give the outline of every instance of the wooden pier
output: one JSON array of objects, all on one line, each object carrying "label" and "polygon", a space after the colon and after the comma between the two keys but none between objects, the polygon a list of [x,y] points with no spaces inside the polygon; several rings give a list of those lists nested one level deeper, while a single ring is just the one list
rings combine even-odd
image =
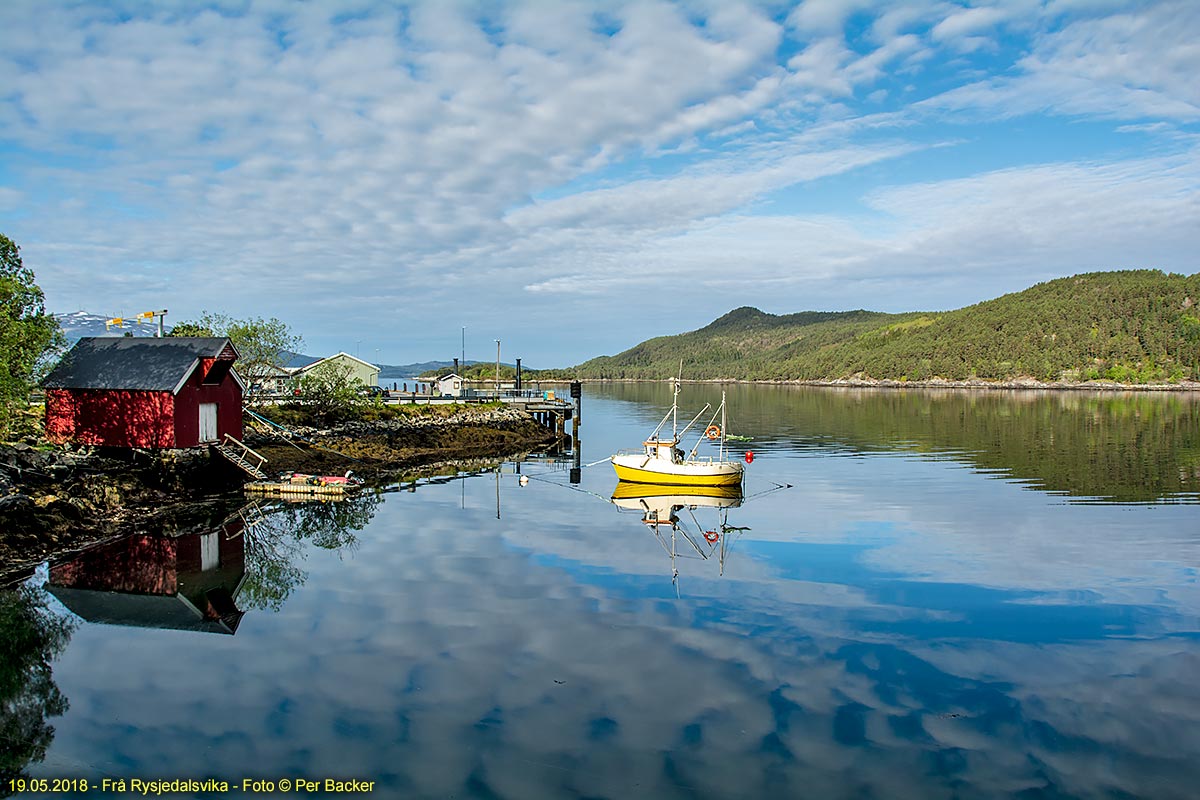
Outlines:
[{"label": "wooden pier", "polygon": [[570,384],[569,394],[571,399],[550,396],[549,392],[523,395],[519,393],[502,394],[498,399],[506,404],[518,407],[530,414],[535,420],[561,437],[566,437],[566,421],[573,421],[571,437],[577,440],[579,429],[581,410],[581,385],[577,382]]}]

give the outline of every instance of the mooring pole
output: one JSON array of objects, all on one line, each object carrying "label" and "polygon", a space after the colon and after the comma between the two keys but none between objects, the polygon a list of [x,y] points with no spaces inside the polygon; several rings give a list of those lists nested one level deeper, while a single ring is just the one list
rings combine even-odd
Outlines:
[{"label": "mooring pole", "polygon": [[572,446],[574,455],[573,464],[569,476],[569,483],[574,484],[579,484],[581,480],[581,446],[579,436],[579,432],[581,413],[581,382],[573,381],[570,386],[570,395],[573,400]]},{"label": "mooring pole", "polygon": [[574,407],[573,420],[573,438],[578,438],[578,431],[580,423],[581,409],[581,383],[578,381],[573,381],[570,385],[570,396],[573,400]]}]

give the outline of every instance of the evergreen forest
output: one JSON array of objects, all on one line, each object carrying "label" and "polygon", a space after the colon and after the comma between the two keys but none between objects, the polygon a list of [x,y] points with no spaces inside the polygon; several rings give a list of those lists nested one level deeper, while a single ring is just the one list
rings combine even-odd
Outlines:
[{"label": "evergreen forest", "polygon": [[682,358],[687,379],[795,380],[888,379],[901,381],[954,380],[1004,381],[1029,378],[1050,382],[1112,381],[1126,384],[1167,383],[1200,378],[1200,273],[1188,276],[1152,270],[1130,270],[1082,274],[1041,283],[1025,290],[952,311],[891,314],[870,311],[814,312],[772,315],[751,307],[737,308],[697,331],[651,339],[613,356],[596,357],[571,369],[541,372],[537,377],[574,377],[596,379],[663,379],[677,373]]}]

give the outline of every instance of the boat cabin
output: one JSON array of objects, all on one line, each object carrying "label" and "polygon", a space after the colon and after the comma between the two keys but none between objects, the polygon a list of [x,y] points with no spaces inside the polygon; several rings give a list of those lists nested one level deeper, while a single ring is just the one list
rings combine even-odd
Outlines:
[{"label": "boat cabin", "polygon": [[684,452],[678,446],[678,439],[662,440],[654,437],[643,442],[646,456],[668,461],[677,465],[684,461]]}]

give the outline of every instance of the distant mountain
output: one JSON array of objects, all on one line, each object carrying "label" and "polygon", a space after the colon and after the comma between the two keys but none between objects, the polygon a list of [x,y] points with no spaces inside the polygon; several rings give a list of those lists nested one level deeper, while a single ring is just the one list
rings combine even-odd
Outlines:
[{"label": "distant mountain", "polygon": [[1028,377],[1046,381],[1108,380],[1126,384],[1200,378],[1200,274],[1184,276],[1149,269],[1090,273],[1044,282],[1025,290],[952,311],[893,314],[866,311],[810,312],[777,316],[749,307],[738,308],[696,331],[648,340],[616,355],[596,358],[570,369],[541,372],[538,377],[664,379],[676,373],[682,358],[685,379],[818,380],[861,378],[904,380],[1006,380]]},{"label": "distant mountain", "polygon": [[[440,376],[454,370],[454,361],[429,361],[399,366],[387,365],[379,365],[381,369],[380,379],[426,376],[435,373]],[[494,364],[494,362],[484,362],[468,360],[465,365],[460,365],[460,371],[469,366],[480,364]]]},{"label": "distant mountain", "polygon": [[[108,330],[105,323],[111,317],[81,311],[66,313],[53,313],[70,345],[82,337],[110,336],[119,337],[128,332],[137,337],[152,337],[157,334],[158,327],[156,321],[154,324],[146,323],[139,324],[134,320],[127,320],[121,328],[114,327]],[[170,326],[166,326],[166,331],[170,332]]]},{"label": "distant mountain", "polygon": [[[441,372],[453,370],[454,361],[428,361],[402,365],[376,364],[380,369],[379,380],[413,378],[428,372]],[[285,353],[286,360],[284,367],[291,369],[307,366],[321,359],[322,357],[293,353]],[[473,361],[469,364],[482,363]]]},{"label": "distant mountain", "polygon": [[[81,311],[65,313],[53,313],[68,341],[68,345],[72,345],[81,337],[106,336],[119,337],[129,332],[138,337],[153,337],[157,332],[157,324],[139,324],[135,321],[126,321],[122,327],[108,329],[105,323],[111,317]],[[380,379],[392,379],[411,378],[426,372],[436,372],[450,371],[454,365],[454,361],[429,361],[403,365],[380,364]],[[286,352],[282,354],[285,368],[293,369],[310,365],[324,357],[298,353]],[[169,324],[164,330],[168,333],[172,330]],[[484,362],[469,361],[468,365]]]},{"label": "distant mountain", "polygon": [[279,354],[283,361],[282,366],[286,369],[296,369],[307,366],[321,360],[321,357],[307,355],[284,351]]}]

